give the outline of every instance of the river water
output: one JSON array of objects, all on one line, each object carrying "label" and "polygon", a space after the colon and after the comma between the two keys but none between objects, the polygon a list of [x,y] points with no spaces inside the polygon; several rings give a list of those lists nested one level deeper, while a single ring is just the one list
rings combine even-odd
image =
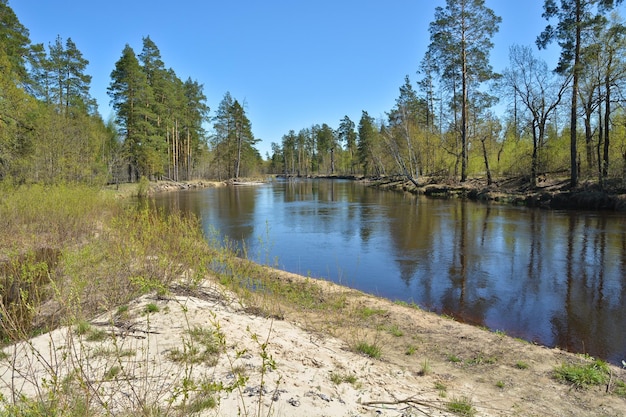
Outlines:
[{"label": "river water", "polygon": [[626,357],[626,218],[623,214],[555,211],[469,202],[456,199],[434,199],[371,188],[355,182],[342,180],[274,181],[267,185],[226,187],[161,194],[155,197],[156,206],[195,213],[201,220],[207,236],[226,236],[239,247],[244,247],[249,258],[295,273],[326,279],[389,299],[416,303],[425,309],[452,316],[461,321],[483,326],[547,346],[557,346],[571,351],[590,354],[618,364]]}]

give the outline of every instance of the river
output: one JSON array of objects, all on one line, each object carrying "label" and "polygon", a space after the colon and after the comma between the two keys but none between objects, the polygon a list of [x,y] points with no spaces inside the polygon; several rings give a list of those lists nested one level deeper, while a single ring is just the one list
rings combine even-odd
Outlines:
[{"label": "river", "polygon": [[234,186],[158,194],[154,199],[158,207],[192,212],[200,218],[207,237],[227,237],[253,260],[299,274],[326,279],[382,297],[418,304],[422,308],[540,344],[592,355],[620,364],[626,355],[626,218],[623,214],[602,212],[554,211],[464,201],[457,199],[435,199],[376,189],[348,180],[291,180],[256,186]]}]

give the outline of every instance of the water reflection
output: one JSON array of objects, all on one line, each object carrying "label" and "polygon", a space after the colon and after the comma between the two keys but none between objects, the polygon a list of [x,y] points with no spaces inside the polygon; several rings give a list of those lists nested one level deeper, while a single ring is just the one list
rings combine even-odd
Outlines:
[{"label": "water reflection", "polygon": [[626,358],[626,318],[624,274],[626,270],[626,228],[623,216],[609,214],[543,211],[449,200],[431,200],[398,193],[380,191],[347,181],[308,181],[282,182],[260,187],[230,187],[160,195],[156,200],[158,205],[192,211],[200,216],[207,231],[213,228],[246,245],[249,255],[261,262],[277,259],[281,268],[301,274],[327,278],[384,297],[418,303],[427,308],[452,315],[460,319],[544,344],[587,353],[618,362]]}]

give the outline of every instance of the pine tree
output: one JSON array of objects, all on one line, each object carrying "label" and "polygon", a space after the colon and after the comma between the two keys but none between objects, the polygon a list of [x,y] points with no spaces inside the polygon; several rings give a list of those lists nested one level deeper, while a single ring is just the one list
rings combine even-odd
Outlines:
[{"label": "pine tree", "polygon": [[337,135],[339,142],[344,144],[346,151],[346,165],[350,174],[354,174],[355,170],[357,147],[357,134],[355,130],[355,123],[346,115],[341,121],[337,133]]},{"label": "pine tree", "polygon": [[148,105],[153,99],[147,76],[142,70],[133,49],[127,44],[122,53],[122,57],[116,62],[115,67],[111,74],[111,83],[108,89],[108,93],[111,98],[111,102],[116,113],[116,121],[120,130],[120,135],[124,141],[129,161],[129,181],[138,180],[141,175],[152,175],[155,168],[153,156],[156,150],[150,148],[150,143],[153,136],[153,128],[152,121],[156,118]]},{"label": "pine tree", "polygon": [[[501,18],[495,15],[492,9],[485,6],[484,0],[446,0],[446,8],[437,7],[435,11],[435,20],[431,22],[429,28],[431,39],[428,52],[441,67],[440,71],[444,79],[453,85],[454,96],[453,103],[460,102],[461,109],[460,132],[461,181],[465,181],[467,177],[469,130],[469,119],[470,103],[473,93],[477,91],[479,84],[494,77],[489,61],[489,53],[493,46],[491,39],[498,30]],[[457,90],[459,83],[461,88],[460,95]]]}]

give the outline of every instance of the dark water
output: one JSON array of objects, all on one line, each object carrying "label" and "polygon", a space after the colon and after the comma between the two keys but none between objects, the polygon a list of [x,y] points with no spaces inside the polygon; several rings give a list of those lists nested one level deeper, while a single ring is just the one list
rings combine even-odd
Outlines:
[{"label": "dark water", "polygon": [[417,303],[424,308],[453,316],[461,320],[549,346],[555,346],[621,363],[626,356],[626,216],[609,213],[559,212],[449,200],[436,200],[369,188],[351,181],[299,180],[252,187],[230,187],[162,194],[154,199],[159,206],[193,212],[199,216],[207,233],[217,230],[239,244],[244,244],[249,257],[291,272],[324,278],[386,298]]}]

